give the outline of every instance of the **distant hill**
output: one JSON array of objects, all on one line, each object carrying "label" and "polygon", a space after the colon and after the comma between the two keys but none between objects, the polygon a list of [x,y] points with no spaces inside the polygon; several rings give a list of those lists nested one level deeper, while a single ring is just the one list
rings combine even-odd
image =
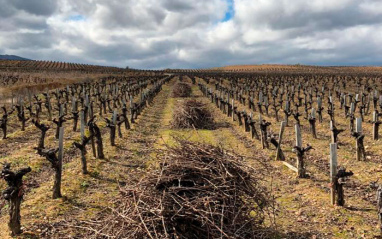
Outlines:
[{"label": "distant hill", "polygon": [[346,72],[344,73],[353,72],[371,72],[382,73],[382,66],[316,66],[312,65],[290,64],[262,64],[260,65],[232,65],[220,67],[216,67],[208,69],[209,70],[228,72],[278,72],[301,73],[308,73],[306,72],[315,73],[319,72],[324,73],[335,73]]},{"label": "distant hill", "polygon": [[29,59],[21,57],[14,55],[0,55],[0,60],[16,60],[25,61],[29,61],[32,59]]}]

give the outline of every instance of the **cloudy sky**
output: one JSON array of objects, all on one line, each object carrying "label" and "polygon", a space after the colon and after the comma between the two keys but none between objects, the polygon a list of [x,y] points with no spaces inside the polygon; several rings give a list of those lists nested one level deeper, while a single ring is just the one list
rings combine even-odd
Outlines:
[{"label": "cloudy sky", "polygon": [[37,60],[52,60],[150,69],[173,68],[202,68],[238,64],[256,64],[269,63],[335,65],[382,65],[382,0],[376,0],[188,0],[0,0],[0,54],[13,54]]}]

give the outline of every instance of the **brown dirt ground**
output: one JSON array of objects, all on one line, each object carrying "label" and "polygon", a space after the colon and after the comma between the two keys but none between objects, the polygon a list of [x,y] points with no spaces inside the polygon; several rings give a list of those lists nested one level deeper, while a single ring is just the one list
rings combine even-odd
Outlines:
[{"label": "brown dirt ground", "polygon": [[[278,161],[274,161],[275,152],[274,148],[263,150],[259,141],[250,139],[250,135],[229,118],[221,113],[208,99],[203,97],[197,86],[193,86],[193,98],[197,98],[209,105],[218,126],[215,130],[174,130],[170,128],[173,109],[183,99],[171,97],[171,88],[175,80],[163,87],[163,91],[155,98],[153,105],[145,109],[130,131],[123,130],[123,138],[117,138],[116,147],[110,147],[108,130],[101,124],[103,131],[106,160],[94,159],[88,151],[89,175],[80,175],[80,154],[72,147],[72,142],[79,139],[79,132],[68,132],[65,137],[65,161],[62,188],[64,198],[55,200],[51,200],[52,170],[46,160],[36,155],[34,148],[38,134],[32,125],[23,132],[11,129],[9,139],[0,142],[1,162],[10,161],[16,167],[31,166],[33,171],[26,178],[27,191],[22,206],[22,223],[26,232],[21,238],[39,238],[39,234],[49,227],[45,226],[74,219],[91,219],[113,206],[110,202],[117,194],[121,185],[136,182],[146,172],[157,165],[156,151],[173,142],[172,136],[181,136],[190,139],[225,147],[248,157],[247,163],[255,167],[262,167],[254,158],[266,164],[268,172],[264,182],[276,199],[276,226],[269,221],[267,225],[276,227],[280,234],[279,238],[376,238],[379,232],[377,225],[377,211],[375,207],[375,193],[368,186],[371,181],[376,181],[382,174],[380,143],[371,140],[371,125],[364,122],[365,144],[369,159],[361,162],[355,160],[354,149],[355,141],[345,132],[340,135],[341,144],[338,153],[339,164],[355,172],[345,187],[346,207],[338,207],[330,205],[328,160],[330,137],[328,115],[324,112],[324,124],[317,124],[318,139],[313,139],[308,131],[308,124],[302,120],[302,132],[304,145],[311,144],[316,149],[308,153],[306,160],[309,179],[297,179],[295,174]],[[291,151],[294,141],[294,127],[288,127],[284,134],[284,152],[289,162],[295,163],[295,154]],[[1,206],[0,238],[8,238],[6,206]],[[337,118],[338,128],[347,128],[348,124],[337,104]],[[47,136],[48,147],[53,147],[58,144],[54,138],[54,129],[50,129]],[[278,133],[279,123],[275,121],[272,110],[270,117],[262,116],[272,123],[270,129]],[[69,236],[75,233],[76,228],[70,228],[56,234]],[[249,109],[236,102],[240,109]],[[0,190],[6,186],[0,181]],[[12,124],[19,124],[11,119]]]}]

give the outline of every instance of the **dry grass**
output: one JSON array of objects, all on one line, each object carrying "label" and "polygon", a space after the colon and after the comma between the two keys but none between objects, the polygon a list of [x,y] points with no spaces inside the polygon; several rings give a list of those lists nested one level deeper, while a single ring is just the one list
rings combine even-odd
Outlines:
[{"label": "dry grass", "polygon": [[[369,186],[370,182],[375,181],[380,177],[382,172],[380,164],[382,152],[377,141],[371,139],[372,125],[367,123],[363,123],[363,129],[366,136],[365,141],[366,151],[369,156],[367,161],[355,161],[355,139],[349,136],[348,121],[343,115],[343,110],[338,109],[340,104],[336,101],[336,126],[347,131],[339,135],[338,164],[354,172],[355,176],[350,178],[345,186],[345,196],[346,204],[344,208],[332,206],[330,202],[329,153],[330,136],[329,123],[329,116],[324,112],[324,123],[316,123],[318,139],[314,139],[309,131],[309,125],[307,121],[301,120],[303,145],[310,144],[315,148],[307,154],[305,160],[310,179],[296,179],[295,173],[283,166],[282,162],[270,161],[274,171],[270,176],[279,207],[279,213],[277,219],[280,230],[288,232],[295,231],[309,232],[312,236],[317,234],[317,238],[355,238],[360,237],[371,238],[379,234],[375,193]],[[250,134],[244,132],[243,127],[239,127],[237,122],[231,122],[237,137],[251,142],[252,153],[249,155],[263,155],[264,160],[273,160],[275,156],[275,148],[261,150],[261,142],[250,139]],[[294,127],[287,127],[284,133],[283,149],[288,161],[295,165],[296,155],[292,150],[295,143],[295,136]],[[278,132],[280,125],[274,118],[274,113],[271,109],[269,117],[263,114],[262,118],[272,123],[270,130],[274,133]],[[239,111],[248,110],[248,107],[234,101]],[[231,121],[217,109],[217,113],[227,120]],[[365,121],[370,120],[371,114],[365,117]],[[290,118],[292,126],[294,120]],[[212,82],[209,87],[214,87]],[[259,112],[255,113],[256,119]],[[228,86],[228,82],[224,83]]]},{"label": "dry grass", "polygon": [[[9,139],[0,142],[2,161],[12,161],[18,166],[32,165],[33,170],[32,175],[27,178],[28,189],[22,207],[22,223],[31,234],[44,238],[40,234],[51,232],[46,238],[66,238],[86,231],[67,226],[72,219],[97,219],[100,212],[111,213],[105,210],[114,199],[121,185],[119,182],[127,183],[134,176],[134,180],[131,185],[154,164],[158,163],[149,148],[154,147],[147,142],[157,140],[157,143],[162,143],[162,136],[169,137],[174,132],[178,135],[186,134],[193,141],[201,142],[205,139],[215,145],[221,145],[251,157],[256,156],[269,165],[271,171],[265,175],[263,185],[273,192],[276,199],[277,223],[281,236],[275,238],[348,238],[372,238],[378,235],[375,193],[368,186],[370,182],[378,179],[381,175],[382,152],[379,141],[371,140],[371,124],[364,123],[365,143],[368,159],[364,161],[355,161],[355,141],[345,132],[341,134],[338,155],[339,163],[355,173],[345,186],[346,208],[330,206],[328,164],[330,134],[328,121],[329,117],[324,112],[324,124],[317,123],[318,139],[313,139],[308,130],[308,123],[302,119],[302,132],[304,145],[311,144],[315,149],[306,156],[307,169],[311,179],[296,179],[295,175],[279,162],[268,160],[274,158],[275,152],[274,148],[262,150],[260,142],[250,139],[249,133],[244,133],[244,129],[223,114],[210,103],[208,99],[201,98],[200,92],[194,91],[192,95],[208,108],[216,123],[228,123],[228,126],[214,130],[196,130],[168,129],[170,121],[177,108],[176,99],[170,98],[171,86],[165,86],[159,102],[155,103],[147,118],[140,118],[132,131],[123,132],[124,138],[117,140],[118,148],[108,146],[108,132],[105,131],[105,149],[107,157],[105,161],[96,160],[89,155],[89,166],[92,174],[88,176],[77,175],[80,170],[79,155],[68,146],[65,151],[66,161],[64,168],[64,200],[50,200],[52,176],[48,163],[36,156],[34,150],[36,134],[33,127],[27,128],[25,132],[18,131],[18,124],[14,117],[10,119],[13,125],[10,129]],[[294,131],[292,127],[286,127],[283,149],[289,162],[294,163],[296,155],[291,150],[294,145]],[[7,238],[7,206],[1,209],[0,238]],[[337,103],[336,108],[337,128],[348,128],[348,123]],[[274,112],[270,109],[270,116],[263,115],[263,118],[272,123],[270,129],[277,134],[280,124],[274,120]],[[49,147],[58,145],[53,138],[53,132],[49,132],[47,140]],[[71,140],[79,137],[79,132],[67,135],[69,144]],[[244,162],[255,168],[259,167],[258,162],[248,160]],[[239,110],[249,109],[236,101]],[[4,184],[0,182],[0,189],[4,188]],[[25,234],[23,238],[34,238]],[[368,114],[366,121],[371,118]],[[156,122],[151,124],[146,122]]]},{"label": "dry grass", "polygon": [[[141,117],[153,118],[144,111],[131,130],[125,132],[123,127],[123,133],[125,137],[116,139],[117,147],[110,147],[108,129],[104,128],[103,121],[99,124],[103,135],[105,160],[97,160],[92,155],[90,146],[87,153],[89,175],[80,175],[80,155],[72,146],[73,141],[78,140],[81,132],[73,132],[70,121],[65,123],[64,158],[64,166],[62,186],[63,199],[51,200],[51,189],[53,182],[53,173],[48,162],[43,158],[39,157],[33,148],[36,147],[39,133],[33,125],[29,124],[25,131],[21,132],[17,122],[14,113],[10,119],[11,125],[8,139],[0,140],[1,156],[0,162],[10,161],[15,167],[32,166],[32,173],[25,178],[27,190],[21,210],[22,218],[22,224],[25,228],[26,233],[21,237],[30,238],[30,233],[38,235],[51,225],[56,223],[60,224],[69,214],[73,218],[88,218],[92,217],[107,207],[118,191],[118,186],[129,180],[133,180],[140,175],[146,166],[142,159],[142,154],[149,151],[148,142],[152,141],[149,137],[155,137],[153,133],[147,133],[155,131],[150,120],[141,121]],[[0,238],[8,238],[7,222],[8,218],[7,211],[8,207],[0,202],[1,229]],[[54,127],[48,131],[46,139],[46,148],[57,147],[57,142],[54,138]],[[156,115],[160,115],[162,111],[161,104],[157,104],[158,108],[149,107],[149,112]],[[164,91],[161,95],[162,99],[171,92],[168,87],[164,87]],[[138,143],[132,139],[138,139],[143,133],[148,136]],[[5,187],[4,181],[0,179],[0,191]],[[55,235],[48,238],[63,238]],[[46,118],[46,110],[41,118]],[[141,128],[136,129],[137,125]]]}]

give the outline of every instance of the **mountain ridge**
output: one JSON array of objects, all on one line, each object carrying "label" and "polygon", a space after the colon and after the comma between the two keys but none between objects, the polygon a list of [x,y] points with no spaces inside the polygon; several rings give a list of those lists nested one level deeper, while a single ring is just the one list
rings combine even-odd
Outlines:
[{"label": "mountain ridge", "polygon": [[0,60],[18,60],[31,61],[31,59],[26,58],[15,55],[10,55],[4,54],[6,55],[0,55]]}]

